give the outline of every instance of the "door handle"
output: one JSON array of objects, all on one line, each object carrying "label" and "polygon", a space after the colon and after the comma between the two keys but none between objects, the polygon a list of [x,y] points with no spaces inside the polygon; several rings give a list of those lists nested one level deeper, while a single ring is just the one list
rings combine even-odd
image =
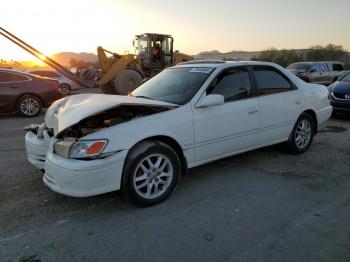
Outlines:
[{"label": "door handle", "polygon": [[11,86],[9,87],[11,88],[18,88],[18,86],[13,85]]},{"label": "door handle", "polygon": [[253,108],[248,110],[248,114],[253,114],[258,112],[258,109],[257,108]]},{"label": "door handle", "polygon": [[296,98],[295,100],[295,104],[301,104],[302,101],[301,98]]}]

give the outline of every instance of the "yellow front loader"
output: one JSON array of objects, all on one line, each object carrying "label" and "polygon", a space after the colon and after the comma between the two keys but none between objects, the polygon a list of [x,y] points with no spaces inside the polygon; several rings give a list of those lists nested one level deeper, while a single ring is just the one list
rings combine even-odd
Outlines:
[{"label": "yellow front loader", "polygon": [[[92,67],[86,68],[78,75],[73,73],[49,57],[45,55],[30,45],[0,26],[0,34],[6,38],[56,70],[71,80],[84,87],[94,87],[98,85],[104,93],[111,94],[126,95],[140,85],[144,79],[152,77],[164,69],[178,63],[188,61],[193,59],[193,57],[173,50],[173,37],[169,35],[149,33],[135,36],[133,43],[137,54],[127,54],[121,55],[111,52],[100,47],[96,48],[100,65],[102,72],[98,74],[96,68]],[[110,56],[106,56],[109,52]]]},{"label": "yellow front loader", "polygon": [[[169,35],[149,33],[137,35],[133,42],[137,54],[127,54],[121,55],[111,52],[100,47],[97,48],[98,57],[102,72],[102,76],[97,83],[104,93],[113,94],[126,95],[137,87],[145,79],[152,77],[164,69],[178,63],[188,61],[194,59],[191,56],[173,51],[173,37]],[[159,49],[156,57],[154,53],[154,48]],[[110,57],[106,55],[110,53]]]}]

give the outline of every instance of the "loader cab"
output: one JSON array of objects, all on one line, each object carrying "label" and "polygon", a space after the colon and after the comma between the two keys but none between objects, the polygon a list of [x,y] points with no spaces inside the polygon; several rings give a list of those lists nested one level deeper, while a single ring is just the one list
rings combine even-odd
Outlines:
[{"label": "loader cab", "polygon": [[156,73],[173,64],[174,57],[173,56],[173,37],[169,35],[160,34],[146,33],[147,34],[137,35],[133,43],[137,54],[139,55],[142,69],[146,72],[151,72],[148,74],[153,75],[153,72]]}]

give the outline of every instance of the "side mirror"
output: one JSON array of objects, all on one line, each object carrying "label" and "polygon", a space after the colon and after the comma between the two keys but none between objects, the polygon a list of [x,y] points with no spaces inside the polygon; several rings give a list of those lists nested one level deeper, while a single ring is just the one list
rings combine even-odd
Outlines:
[{"label": "side mirror", "polygon": [[224,96],[216,94],[208,94],[210,95],[206,95],[197,105],[197,108],[202,108],[211,106],[215,106],[224,104]]}]

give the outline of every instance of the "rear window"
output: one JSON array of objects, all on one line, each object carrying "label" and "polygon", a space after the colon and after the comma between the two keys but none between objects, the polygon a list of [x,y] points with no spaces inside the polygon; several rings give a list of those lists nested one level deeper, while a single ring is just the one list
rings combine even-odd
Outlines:
[{"label": "rear window", "polygon": [[254,66],[254,73],[256,80],[257,87],[259,94],[263,95],[267,95],[282,92],[288,91],[293,89],[293,87],[291,83],[288,79],[275,69],[271,67],[267,66]]},{"label": "rear window", "polygon": [[339,63],[334,63],[332,66],[333,71],[343,71],[344,69],[343,65]]}]

